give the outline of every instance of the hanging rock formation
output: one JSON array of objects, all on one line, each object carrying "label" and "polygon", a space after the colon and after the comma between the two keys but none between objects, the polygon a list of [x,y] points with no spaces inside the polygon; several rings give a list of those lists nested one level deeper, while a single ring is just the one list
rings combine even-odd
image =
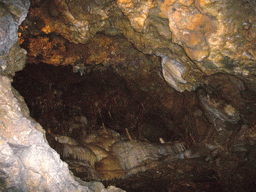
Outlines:
[{"label": "hanging rock formation", "polygon": [[[205,153],[197,149],[202,146],[211,152],[206,154],[208,160],[219,168],[222,162],[217,154],[222,154],[225,158],[232,152],[245,153],[242,165],[247,162],[254,166],[256,135],[256,109],[255,100],[256,96],[255,59],[256,54],[255,1],[239,0],[235,1],[197,0],[83,0],[31,0],[31,6],[28,0],[2,1],[0,3],[0,163],[0,175],[4,185],[0,186],[1,191],[122,191],[112,187],[106,189],[100,182],[86,183],[75,177],[69,172],[67,164],[60,160],[60,156],[49,146],[45,136],[45,129],[58,130],[57,123],[52,127],[42,126],[29,116],[34,113],[43,126],[44,118],[49,122],[58,122],[52,112],[56,112],[60,116],[74,116],[73,122],[62,127],[63,135],[83,136],[95,129],[99,124],[106,125],[122,133],[128,129],[134,138],[141,139],[139,131],[144,132],[144,139],[151,139],[145,135],[145,129],[149,122],[143,122],[141,128],[139,123],[146,113],[157,114],[171,126],[167,133],[174,133],[173,139],[184,140],[189,147],[199,153]],[[63,153],[63,157],[73,157],[76,161],[69,161],[70,167],[80,173],[91,171],[95,180],[100,177],[113,178],[124,174],[123,170],[134,173],[148,169],[137,165],[150,161],[154,156],[157,163],[162,154],[151,144],[142,144],[136,141],[124,143],[117,141],[115,136],[104,137],[98,133],[92,137],[83,138],[86,145],[82,146],[63,144],[59,153]],[[30,64],[29,86],[39,79],[40,85],[49,87],[48,92],[31,100],[31,108],[39,104],[41,112],[29,110],[23,98],[11,85],[16,72],[24,69],[25,63]],[[51,70],[44,73],[41,66],[47,64],[54,66],[71,66],[75,76],[66,76],[63,71]],[[140,149],[143,145],[147,154],[142,154],[141,161],[131,165],[127,156],[132,155],[131,148]],[[76,88],[91,80],[100,79],[101,81],[94,84],[97,94],[91,95],[90,84],[86,90]],[[96,170],[100,171],[101,175],[78,158],[80,152],[92,155],[81,160],[91,161]],[[67,114],[74,105],[80,114]],[[87,116],[81,112],[89,114],[89,118],[74,120],[76,116]],[[30,87],[23,88],[19,90],[28,95]],[[154,149],[149,158],[143,158],[150,153],[148,149]],[[240,167],[231,163],[230,167],[234,170]],[[116,171],[116,176],[111,175],[108,171]],[[84,101],[84,98],[91,98],[90,102]],[[56,101],[56,105],[50,105],[52,100]],[[64,98],[75,103],[64,102]],[[148,166],[155,167],[155,161]],[[34,70],[33,64],[40,68]],[[63,110],[63,106],[68,108],[67,112]],[[152,130],[158,130],[155,124]],[[112,167],[119,162],[119,167]],[[83,171],[79,166],[83,163]],[[239,180],[246,180],[240,176]],[[111,150],[114,154],[108,155]],[[223,165],[222,170],[227,170]]]},{"label": "hanging rock formation", "polygon": [[[169,64],[169,69],[172,65],[176,69],[179,62],[179,69],[171,75],[179,78],[177,82],[168,77],[166,80],[174,89],[181,91],[195,89],[199,84],[203,83],[202,77],[220,72],[235,75],[253,82],[255,82],[253,68],[255,60],[255,50],[254,46],[255,36],[255,17],[254,2],[240,0],[235,3],[226,0],[220,2],[214,1],[192,0],[188,1],[170,0],[161,1],[143,0],[126,1],[120,0],[116,2],[108,1],[65,1],[57,0],[48,2],[34,2],[31,11],[31,18],[36,19],[40,24],[27,23],[23,29],[30,28],[37,28],[29,33],[36,35],[41,33],[48,34],[57,33],[72,42],[77,43],[90,43],[85,54],[90,54],[85,58],[78,55],[63,57],[62,52],[67,48],[60,40],[57,47],[59,47],[54,60],[49,60],[48,50],[52,54],[57,51],[47,45],[53,46],[59,41],[54,39],[51,43],[48,38],[42,37],[40,39],[34,38],[30,38],[28,43],[31,48],[29,55],[34,56],[38,55],[39,53],[43,56],[42,61],[54,64],[68,64],[77,62],[97,64],[98,61],[89,59],[100,53],[101,62],[106,62],[110,55],[106,52],[113,53],[113,57],[118,57],[118,53],[114,49],[110,42],[99,42],[103,47],[95,50],[94,46],[89,46],[97,32],[103,32],[110,35],[124,35],[137,49],[145,54],[154,54],[162,57],[162,63],[166,63],[166,58],[174,59],[179,57],[179,61]],[[41,41],[41,51],[36,54],[32,47],[35,41]],[[240,14],[247,17],[241,19]],[[162,67],[165,75],[166,68]]]}]

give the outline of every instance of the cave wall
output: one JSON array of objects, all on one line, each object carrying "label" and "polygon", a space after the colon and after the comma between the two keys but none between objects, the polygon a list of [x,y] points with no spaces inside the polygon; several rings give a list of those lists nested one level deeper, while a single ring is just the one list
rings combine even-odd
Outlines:
[{"label": "cave wall", "polygon": [[[61,161],[59,156],[54,150],[50,148],[45,138],[45,132],[39,124],[29,116],[29,111],[23,99],[16,90],[10,86],[15,72],[24,69],[27,51],[27,62],[33,64],[44,63],[54,65],[72,65],[74,72],[85,75],[95,68],[103,70],[110,67],[117,73],[131,82],[130,86],[149,91],[154,90],[156,105],[160,103],[168,110],[177,110],[179,105],[186,105],[178,92],[191,91],[201,87],[197,93],[188,94],[184,97],[199,96],[201,110],[194,110],[191,104],[189,109],[193,117],[201,116],[202,111],[210,123],[211,128],[214,132],[214,141],[210,144],[221,150],[229,145],[226,141],[238,134],[235,140],[238,150],[248,138],[252,146],[255,141],[254,129],[255,125],[254,97],[255,85],[255,25],[255,8],[254,1],[204,1],[200,0],[190,1],[174,0],[158,1],[107,1],[32,1],[28,19],[24,21],[30,7],[28,1],[0,2],[1,16],[1,45],[0,49],[1,81],[0,105],[1,117],[1,174],[2,190],[41,191],[89,191],[104,188],[100,183],[86,184],[76,179],[79,183],[70,174],[67,165]],[[192,144],[199,143],[212,133],[199,123],[201,127],[196,134],[204,135],[195,139],[195,135],[188,132]],[[180,120],[188,121],[192,116],[187,115]],[[18,26],[23,22],[18,33]],[[240,14],[247,15],[243,19]],[[19,44],[27,50],[20,48]],[[70,82],[66,80],[63,84]]]},{"label": "cave wall", "polygon": [[[80,68],[87,64],[111,63],[111,58],[117,61],[123,59],[114,43],[105,38],[94,37],[98,32],[110,35],[122,35],[138,50],[143,53],[161,57],[163,76],[170,85],[178,91],[193,90],[204,83],[204,76],[219,73],[231,74],[246,79],[250,82],[255,82],[254,76],[255,50],[254,44],[255,40],[255,2],[242,0],[234,2],[228,1],[205,1],[201,0],[181,1],[177,0],[155,1],[150,0],[130,1],[94,1],[57,1],[32,1],[32,6],[29,18],[30,22],[25,22],[22,28],[24,34],[21,39],[26,41],[26,34],[32,34],[36,36],[27,38],[26,47],[31,50],[27,55],[39,61],[56,65],[64,65],[72,63]],[[72,52],[72,46],[68,47],[63,40],[51,39],[50,34],[58,34],[73,43],[84,44],[82,54]]]},{"label": "cave wall", "polygon": [[29,1],[16,1],[10,2],[0,1],[1,17],[1,30],[0,28],[1,36],[1,56],[0,60],[1,64],[0,91],[0,117],[1,121],[0,130],[0,168],[0,190],[3,191],[102,191],[123,191],[112,187],[105,189],[101,183],[97,182],[93,183],[77,182],[69,171],[67,164],[61,161],[59,155],[48,144],[45,137],[45,132],[37,122],[29,116],[29,110],[26,105],[22,96],[11,86],[12,78],[15,72],[22,69],[25,65],[26,51],[18,46],[18,27],[25,18],[28,12],[29,5]]},{"label": "cave wall", "polygon": [[[254,101],[255,83],[254,66],[255,62],[254,53],[255,30],[254,21],[255,15],[254,2],[241,0],[234,3],[227,1],[202,1],[198,0],[192,1],[115,1],[104,1],[42,1],[32,1],[29,15],[20,28],[19,39],[20,45],[28,51],[27,62],[33,64],[45,63],[57,66],[62,65],[71,65],[76,73],[83,75],[88,75],[93,71],[98,69],[103,71],[109,68],[126,80],[130,89],[138,89],[146,94],[152,96],[138,103],[149,111],[153,109],[147,106],[159,107],[161,113],[170,113],[176,123],[186,131],[187,135],[191,134],[196,143],[205,139],[204,136],[214,127],[217,132],[224,131],[222,135],[229,135],[243,125],[254,127]],[[204,111],[201,120],[196,120],[198,110]],[[198,126],[181,124],[192,119]],[[187,131],[187,127],[197,127],[191,131]],[[237,13],[247,15],[242,18]],[[106,102],[112,99],[106,96]],[[204,127],[210,127],[206,132]],[[196,90],[195,92],[188,93],[188,91]],[[107,103],[103,102],[101,108]],[[221,138],[219,142],[226,140]],[[63,80],[63,85],[67,82]]]}]

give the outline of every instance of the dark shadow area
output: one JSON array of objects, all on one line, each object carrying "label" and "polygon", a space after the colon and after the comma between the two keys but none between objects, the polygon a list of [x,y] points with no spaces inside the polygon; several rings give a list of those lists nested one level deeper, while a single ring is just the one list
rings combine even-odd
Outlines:
[{"label": "dark shadow area", "polygon": [[[142,191],[161,191],[165,192],[174,191],[254,191],[256,175],[255,164],[255,145],[253,140],[248,139],[248,143],[242,147],[246,150],[238,150],[235,146],[239,134],[244,134],[239,129],[230,136],[223,136],[223,143],[225,138],[229,138],[230,147],[228,151],[216,149],[210,152],[202,147],[204,142],[213,143],[220,140],[218,134],[211,123],[206,119],[198,98],[198,92],[173,93],[168,101],[176,103],[175,107],[171,110],[161,103],[154,92],[145,91],[136,86],[136,82],[128,81],[117,73],[110,67],[106,68],[99,65],[95,67],[88,66],[85,74],[81,76],[79,72],[74,74],[72,66],[63,66],[57,67],[45,64],[27,64],[23,71],[17,72],[12,84],[24,98],[30,110],[30,115],[43,126],[47,133],[69,136],[71,138],[76,139],[82,135],[86,135],[100,128],[107,128],[115,131],[128,140],[130,135],[131,139],[155,143],[160,143],[160,138],[166,142],[183,141],[188,149],[189,147],[201,156],[191,159],[177,160],[170,162],[163,161],[159,166],[151,168],[144,172],[129,176],[123,179],[112,179],[102,181],[105,186],[114,185],[129,192]],[[248,91],[244,91],[243,96],[249,102],[244,105],[248,108],[247,112],[239,102],[233,101],[241,110],[244,117],[241,121],[250,121],[252,128],[255,116],[254,105],[250,105],[253,95]],[[74,174],[86,180],[98,180],[88,176],[89,168],[82,172],[78,172],[70,166]],[[221,89],[212,86],[210,91],[220,97],[224,95]],[[207,86],[203,88],[208,91]],[[252,134],[254,133],[251,127]]]}]

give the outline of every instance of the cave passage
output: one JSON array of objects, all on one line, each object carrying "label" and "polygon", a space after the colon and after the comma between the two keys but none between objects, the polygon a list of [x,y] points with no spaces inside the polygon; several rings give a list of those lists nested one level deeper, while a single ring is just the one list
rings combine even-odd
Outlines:
[{"label": "cave passage", "polygon": [[[137,84],[122,77],[111,67],[106,68],[100,65],[88,68],[86,74],[74,73],[72,66],[55,66],[42,63],[38,64],[27,64],[23,71],[16,72],[12,85],[24,98],[30,110],[30,115],[43,126],[47,134],[65,136],[78,141],[84,138],[83,136],[93,133],[97,130],[105,129],[114,131],[127,141],[131,139],[156,145],[162,142],[183,142],[186,148],[198,148],[202,156],[198,158],[171,162],[163,160],[158,166],[149,168],[143,172],[123,178],[121,173],[101,174],[102,178],[94,169],[69,158],[61,158],[68,163],[71,171],[77,176],[86,181],[101,180],[106,186],[113,185],[129,191],[155,191],[160,190],[167,191],[171,188],[181,190],[193,191],[194,189],[220,191],[224,188],[230,188],[230,183],[234,179],[229,179],[225,185],[221,182],[216,170],[204,159],[209,157],[209,149],[201,148],[204,142],[213,142],[217,134],[216,129],[205,116],[199,101],[198,91],[181,93],[175,91],[168,95],[170,104],[160,102],[162,95],[149,89],[141,89]],[[238,162],[243,162],[245,157],[242,153],[239,159],[236,154],[222,157],[228,161],[236,156]],[[60,146],[48,136],[47,138],[50,145],[58,152]],[[239,182],[239,188],[253,185],[253,180]],[[247,114],[245,120],[252,121],[254,114],[252,109],[243,114]],[[94,163],[97,171],[108,165],[102,163]],[[250,161],[240,169],[243,174],[247,174],[246,170],[250,165]],[[116,160],[101,155],[107,160],[115,166]],[[180,181],[184,182],[188,180],[188,187],[183,186]],[[228,167],[224,172],[228,178]],[[253,172],[248,172],[254,177]],[[250,101],[254,98],[250,96]],[[180,183],[176,187],[175,183]]]},{"label": "cave passage", "polygon": [[[136,82],[129,82],[116,73],[111,67],[105,68],[101,66],[90,68],[88,74],[73,73],[73,66],[54,66],[42,63],[40,64],[27,64],[23,70],[16,73],[12,85],[24,97],[25,101],[29,108],[31,117],[41,124],[48,134],[67,136],[76,140],[82,135],[88,134],[103,127],[115,131],[128,140],[128,139],[139,140],[145,142],[157,143],[166,142],[176,142],[180,141],[185,142],[187,146],[193,144],[188,131],[192,128],[193,122],[188,122],[189,111],[193,108],[189,103],[195,105],[199,103],[196,100],[195,93],[185,93],[173,92],[178,95],[181,108],[177,109],[175,112],[163,106],[157,98],[156,93],[143,90],[136,86]],[[96,178],[88,175],[88,169],[78,173],[70,164],[70,168],[74,174],[88,181]],[[146,183],[142,182],[140,186],[132,187],[132,190],[138,189]],[[53,146],[50,139],[48,142]],[[198,105],[196,110],[200,111]],[[162,185],[161,182],[155,186]],[[189,127],[186,131],[185,127]]]},{"label": "cave passage", "polygon": [[[55,66],[44,64],[27,64],[24,70],[16,73],[12,84],[20,93],[24,98],[30,110],[30,115],[34,118],[47,130],[55,134],[66,135],[75,138],[79,135],[82,130],[70,131],[70,124],[75,117],[82,116],[86,117],[88,121],[86,131],[90,131],[102,126],[112,129],[127,137],[126,127],[133,139],[142,139],[157,143],[161,137],[165,141],[176,141],[181,139],[183,131],[177,129],[176,125],[182,123],[177,120],[174,122],[174,115],[176,115],[179,119],[181,115],[167,110],[148,92],[143,91],[136,87],[134,83],[130,83],[109,68],[103,70],[99,69],[94,69],[89,73],[82,76],[78,73],[74,73],[72,66]],[[179,109],[182,114],[184,110]]]},{"label": "cave passage", "polygon": [[72,0],[68,1],[10,0],[0,2],[0,37],[0,128],[1,133],[0,142],[0,191],[124,191],[130,192],[181,191],[256,191],[256,84],[255,73],[256,43],[255,11],[256,1],[173,1],[121,1]]}]

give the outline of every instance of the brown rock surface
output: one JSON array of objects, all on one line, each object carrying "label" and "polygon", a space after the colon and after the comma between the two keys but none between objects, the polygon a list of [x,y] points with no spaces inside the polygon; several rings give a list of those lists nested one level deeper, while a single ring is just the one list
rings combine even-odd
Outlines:
[{"label": "brown rock surface", "polygon": [[[46,2],[40,8],[35,2],[30,13],[30,19],[35,20],[41,24],[36,26],[37,29],[32,34],[51,34],[55,33],[60,35],[72,42],[77,43],[88,43],[89,50],[85,48],[85,52],[89,52],[90,56],[84,61],[88,64],[91,63],[96,64],[102,62],[111,62],[104,59],[110,53],[118,54],[120,47],[114,47],[110,44],[102,39],[99,44],[93,38],[97,32],[101,32],[112,35],[124,35],[139,50],[146,54],[155,54],[158,56],[173,58],[183,58],[181,64],[185,70],[183,78],[186,82],[175,83],[167,80],[174,89],[181,90],[188,90],[195,89],[202,81],[201,77],[205,74],[209,75],[221,72],[239,76],[248,80],[253,81],[253,66],[255,51],[253,46],[255,37],[254,17],[255,11],[249,7],[253,6],[253,2],[249,2],[241,1],[234,3],[227,1],[218,2],[214,1],[172,1],[168,0],[164,1],[121,1],[114,3],[107,1],[84,1],[83,3],[74,1],[57,1],[51,2],[52,6],[49,10]],[[63,55],[67,46],[59,44],[57,49],[60,54],[55,55],[52,61],[48,59],[49,55],[40,54],[45,62],[55,64],[70,64],[75,65],[83,60],[84,53],[80,55],[76,53],[69,58]],[[35,28],[32,23],[26,23],[23,28]],[[56,46],[56,41],[48,40],[50,47]],[[248,16],[241,20],[238,13]],[[43,49],[39,49],[47,51],[47,46]],[[49,54],[54,54],[55,50]],[[101,59],[96,59],[98,55]]]},{"label": "brown rock surface", "polygon": [[[221,189],[233,189],[232,181],[238,189],[249,189],[248,186],[255,185],[255,181],[246,181],[246,172],[250,173],[250,178],[254,178],[255,158],[256,99],[255,58],[255,1],[175,0],[125,0],[111,1],[87,0],[83,1],[75,0],[32,0],[27,19],[23,22],[18,31],[18,27],[28,14],[29,1],[1,1],[0,6],[0,123],[0,144],[0,162],[5,168],[1,176],[6,184],[1,190],[42,191],[88,191],[92,189],[103,190],[103,186],[97,184],[90,188],[77,184],[85,184],[70,175],[66,164],[61,161],[57,153],[48,146],[43,129],[56,134],[69,136],[75,139],[87,135],[100,127],[120,133],[121,137],[148,142],[151,138],[151,132],[156,132],[152,145],[164,140],[184,142],[191,152],[188,156],[199,157],[197,163],[193,162],[187,166],[181,167],[185,161],[180,161],[173,167],[169,161],[166,167],[176,171],[175,179],[163,169],[158,170],[158,161],[149,163],[141,169],[148,174],[155,172],[153,179],[162,178],[168,191],[173,190],[200,189],[209,191],[214,183]],[[114,160],[106,156],[110,148],[117,140],[110,135],[98,134],[93,142],[89,151],[95,155],[99,171],[102,167],[112,170]],[[99,178],[95,170],[80,162],[72,161],[73,169],[80,173],[91,171],[93,180]],[[188,176],[194,169],[196,174],[198,163],[208,168],[196,176]],[[150,113],[154,117],[161,119],[163,123],[152,124],[145,115]],[[88,123],[77,123],[74,119],[78,116],[87,118]],[[68,147],[69,153],[81,150],[80,145],[77,149]],[[13,80],[13,84],[25,99],[10,85]],[[106,174],[106,178],[115,178],[110,174]],[[163,140],[161,128],[166,134]],[[27,52],[27,65],[24,67]],[[24,68],[23,72],[13,74]],[[17,44],[17,36],[21,47]],[[97,149],[92,147],[99,144]],[[134,173],[140,171],[135,168]]]},{"label": "brown rock surface", "polygon": [[[0,63],[1,67],[0,84],[0,147],[1,181],[0,190],[3,191],[92,191],[97,184],[93,184],[90,188],[79,184],[70,173],[67,164],[61,161],[59,156],[48,144],[45,137],[45,132],[41,126],[33,119],[29,115],[29,110],[22,96],[11,86],[12,78],[14,72],[20,70],[24,67],[26,50],[20,48],[17,42],[18,26],[25,19],[29,5],[29,1],[8,1],[0,3],[1,17],[1,26]],[[109,191],[102,186],[100,190]],[[112,191],[117,189],[112,188]]]}]

